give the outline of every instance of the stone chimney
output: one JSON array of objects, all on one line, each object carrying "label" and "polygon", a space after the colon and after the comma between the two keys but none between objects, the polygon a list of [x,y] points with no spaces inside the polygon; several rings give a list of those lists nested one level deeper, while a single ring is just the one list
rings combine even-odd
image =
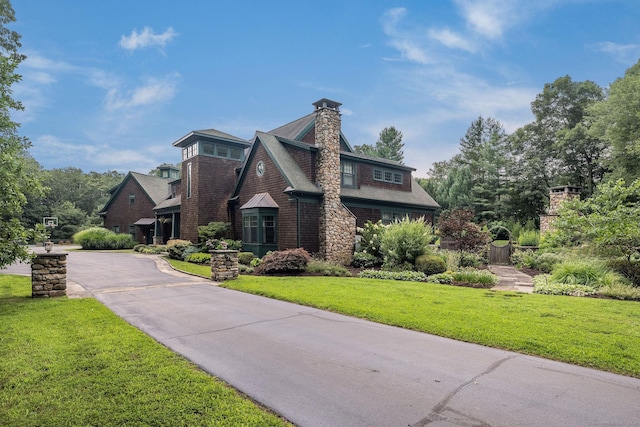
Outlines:
[{"label": "stone chimney", "polygon": [[355,216],[341,203],[340,194],[340,137],[341,121],[339,109],[340,103],[326,99],[321,99],[313,104],[316,113],[315,126],[315,144],[318,149],[316,164],[316,181],[324,193],[320,208],[319,231],[319,243],[320,255],[327,261],[342,263],[349,263],[352,257],[356,231]]},{"label": "stone chimney", "polygon": [[580,197],[581,188],[569,185],[565,186],[551,187],[549,195],[550,203],[546,214],[540,216],[540,230],[541,234],[553,230],[553,222],[558,215],[557,212],[559,207],[562,202]]}]

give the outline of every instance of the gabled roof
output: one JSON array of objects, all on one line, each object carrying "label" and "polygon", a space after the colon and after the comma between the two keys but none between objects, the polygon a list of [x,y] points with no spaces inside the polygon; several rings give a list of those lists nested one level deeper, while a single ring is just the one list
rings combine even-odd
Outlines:
[{"label": "gabled roof", "polygon": [[394,191],[376,187],[362,185],[359,189],[351,188],[341,188],[341,198],[368,200],[378,201],[388,203],[433,208],[439,208],[440,205],[413,179],[411,179],[411,192]]},{"label": "gabled roof", "polygon": [[171,181],[167,178],[162,178],[155,176],[143,174],[136,172],[129,172],[124,178],[120,184],[110,190],[111,196],[99,214],[104,215],[113,201],[117,198],[122,189],[130,179],[133,179],[141,188],[147,197],[156,205],[168,197],[169,193],[168,184]]},{"label": "gabled roof", "polygon": [[250,142],[241,138],[225,133],[215,129],[206,129],[204,130],[200,130],[192,131],[186,135],[174,142],[173,145],[179,147],[183,147],[189,145],[199,139],[212,140],[216,140],[228,142],[246,147],[250,146]]},{"label": "gabled roof", "polygon": [[246,209],[259,208],[279,208],[279,205],[275,201],[270,195],[269,193],[258,193],[253,196],[250,200],[240,207],[240,210]]},{"label": "gabled roof", "polygon": [[288,190],[297,192],[321,195],[323,191],[309,180],[296,162],[277,137],[271,134],[257,131],[253,146],[243,166],[235,188],[232,197],[237,196],[247,171],[247,167],[254,155],[258,143],[262,144],[265,150],[280,172],[288,186]]},{"label": "gabled roof", "polygon": [[[267,133],[293,141],[300,141],[315,125],[316,112],[314,112],[268,132]],[[353,152],[352,148],[342,131],[340,131],[340,137],[341,147],[347,152]]]},{"label": "gabled roof", "polygon": [[156,205],[152,210],[157,211],[173,207],[177,207],[181,206],[181,197],[173,197],[175,198],[170,198],[162,201]]}]

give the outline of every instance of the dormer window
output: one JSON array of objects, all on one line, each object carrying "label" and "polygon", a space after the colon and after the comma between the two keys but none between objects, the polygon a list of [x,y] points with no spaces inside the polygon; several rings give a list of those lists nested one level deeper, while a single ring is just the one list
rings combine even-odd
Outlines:
[{"label": "dormer window", "polygon": [[379,181],[397,184],[403,184],[403,177],[402,173],[389,170],[379,169],[373,169],[373,176],[374,180]]}]

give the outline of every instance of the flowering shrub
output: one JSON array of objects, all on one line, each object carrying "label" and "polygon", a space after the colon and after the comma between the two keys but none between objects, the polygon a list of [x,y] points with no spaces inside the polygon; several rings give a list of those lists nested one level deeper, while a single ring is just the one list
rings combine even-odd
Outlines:
[{"label": "flowering shrub", "polygon": [[417,257],[423,254],[427,251],[433,235],[431,225],[426,223],[423,217],[413,220],[406,217],[401,221],[395,222],[386,227],[385,231],[381,238],[381,247],[384,258],[384,264],[389,267],[398,266],[406,263],[413,265]]},{"label": "flowering shrub", "polygon": [[367,253],[381,260],[383,256],[381,250],[381,239],[386,230],[387,227],[382,224],[382,221],[378,221],[374,223],[368,220],[362,228],[358,228],[357,231],[361,236],[360,247],[359,252]]}]

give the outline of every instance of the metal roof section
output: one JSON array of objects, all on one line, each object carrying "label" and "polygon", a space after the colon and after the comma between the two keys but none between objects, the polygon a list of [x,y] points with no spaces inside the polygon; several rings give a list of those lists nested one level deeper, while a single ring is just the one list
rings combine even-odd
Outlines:
[{"label": "metal roof section", "polygon": [[153,225],[155,222],[155,218],[141,218],[132,225],[137,225],[144,226]]},{"label": "metal roof section", "polygon": [[216,140],[230,143],[243,146],[244,147],[248,147],[252,144],[248,141],[243,139],[220,131],[215,129],[207,129],[203,130],[199,130],[193,131],[184,136],[173,143],[173,146],[180,147],[186,146],[200,139],[209,140]]},{"label": "metal roof section", "polygon": [[239,208],[240,210],[256,208],[279,208],[279,205],[275,201],[270,195],[269,193],[257,193],[252,198]]},{"label": "metal roof section", "polygon": [[417,206],[437,209],[441,206],[413,179],[411,181],[412,187],[410,192],[395,191],[391,190],[363,185],[359,189],[349,188],[341,188],[341,198],[356,199],[385,202],[395,204]]}]

